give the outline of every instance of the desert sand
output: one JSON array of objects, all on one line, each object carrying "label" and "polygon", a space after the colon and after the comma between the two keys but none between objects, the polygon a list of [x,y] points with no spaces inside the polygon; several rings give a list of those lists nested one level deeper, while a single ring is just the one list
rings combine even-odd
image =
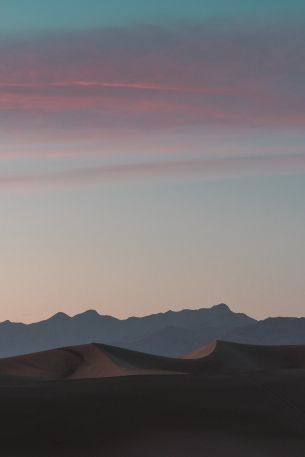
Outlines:
[{"label": "desert sand", "polygon": [[253,346],[222,342],[215,342],[180,359],[165,358],[98,344],[56,349],[44,352],[0,360],[0,415],[1,429],[0,456],[67,457],[89,456],[125,457],[210,456],[242,457],[305,456],[305,346]]}]

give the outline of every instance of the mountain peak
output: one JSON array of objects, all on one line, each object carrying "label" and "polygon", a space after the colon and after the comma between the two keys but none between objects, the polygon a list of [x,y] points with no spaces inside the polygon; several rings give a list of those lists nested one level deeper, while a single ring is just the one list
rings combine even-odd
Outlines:
[{"label": "mountain peak", "polygon": [[222,303],[215,305],[210,309],[222,311],[229,312],[231,313],[232,312],[228,305],[224,304],[225,303]]},{"label": "mountain peak", "polygon": [[93,319],[99,317],[100,317],[100,315],[96,310],[90,309],[88,310],[87,310],[74,316],[76,318],[80,318]]},{"label": "mountain peak", "polygon": [[66,319],[71,317],[66,314],[67,313],[62,312],[58,312],[54,314],[50,319],[55,320],[61,320]]}]

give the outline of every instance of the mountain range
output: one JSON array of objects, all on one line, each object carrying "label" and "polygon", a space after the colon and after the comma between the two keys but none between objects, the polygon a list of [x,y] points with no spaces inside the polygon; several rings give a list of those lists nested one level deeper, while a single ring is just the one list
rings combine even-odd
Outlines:
[{"label": "mountain range", "polygon": [[221,340],[243,343],[269,345],[305,344],[305,318],[281,317],[274,317],[263,320],[256,320],[242,313],[233,312],[226,304],[219,304],[212,307],[193,310],[172,311],[140,317],[132,317],[122,320],[109,316],[99,314],[92,309],[72,317],[60,312],[46,320],[30,324],[18,323],[7,321],[0,323],[0,357],[4,357],[46,350],[52,348],[84,344],[93,342],[107,344],[154,354],[173,357],[180,356],[212,341]]}]

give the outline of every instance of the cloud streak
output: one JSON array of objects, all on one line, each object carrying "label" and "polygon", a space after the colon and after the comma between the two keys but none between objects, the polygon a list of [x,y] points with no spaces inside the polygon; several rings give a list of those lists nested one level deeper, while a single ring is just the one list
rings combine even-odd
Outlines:
[{"label": "cloud streak", "polygon": [[168,92],[204,94],[219,95],[240,95],[239,92],[230,87],[199,87],[159,84],[140,82],[109,82],[84,80],[82,81],[75,81],[69,81],[42,83],[6,83],[0,83],[0,90],[6,92],[23,89],[25,91],[38,91],[42,89],[60,89],[62,88],[66,90],[74,89],[130,89],[138,91],[145,91]]},{"label": "cloud streak", "polygon": [[113,180],[131,178],[173,176],[185,175],[198,176],[204,178],[233,176],[247,174],[265,173],[269,174],[278,173],[287,173],[305,172],[305,153],[292,156],[254,156],[245,158],[239,157],[212,159],[199,159],[144,162],[132,163],[113,165],[104,165],[48,172],[40,172],[28,174],[18,174],[0,175],[0,190],[16,190],[35,189],[45,187],[58,188],[58,186],[75,186],[108,182]]}]

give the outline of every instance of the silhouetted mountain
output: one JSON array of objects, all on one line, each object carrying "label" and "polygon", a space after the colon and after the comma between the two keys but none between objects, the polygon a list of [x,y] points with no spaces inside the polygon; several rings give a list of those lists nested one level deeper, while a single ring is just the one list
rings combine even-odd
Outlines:
[{"label": "silhouetted mountain", "polygon": [[250,344],[273,345],[297,345],[305,343],[305,318],[281,317],[277,317],[273,318],[268,318],[258,322],[254,325],[246,326],[239,329],[235,329],[231,332],[227,334],[226,339],[230,341],[239,342]]},{"label": "silhouetted mountain", "polygon": [[196,311],[186,310],[176,313],[170,312],[163,315],[168,317],[168,326],[163,326],[155,332],[146,334],[143,338],[137,340],[134,338],[130,341],[121,341],[122,345],[130,349],[167,356],[179,356],[217,339],[224,339],[229,332],[233,334],[234,330],[238,330],[245,327],[251,326],[257,321],[243,314],[232,312],[227,305],[221,304],[208,309],[201,309]]},{"label": "silhouetted mountain", "polygon": [[96,311],[90,310],[72,317],[60,312],[46,320],[31,324],[14,323],[7,321],[0,324],[0,356],[3,357],[40,351],[57,347],[85,344],[94,341],[157,354],[171,356],[177,356],[190,351],[212,340],[224,338],[227,333],[243,327],[253,325],[256,321],[244,314],[232,312],[227,305],[221,304],[208,309],[172,311],[141,317],[132,317],[124,320],[120,320],[111,316],[99,315]]},{"label": "silhouetted mountain", "polygon": [[95,310],[90,310],[72,317],[60,312],[46,320],[31,324],[14,323],[7,321],[0,324],[0,357],[4,357],[40,351],[52,348],[84,344],[94,342],[103,343],[139,351],[174,357],[190,352],[207,343],[220,339],[235,342],[254,344],[305,344],[305,318],[269,318],[260,322],[244,314],[232,312],[226,304],[220,304],[212,307],[195,310],[170,311],[143,317],[133,317],[123,320],[110,316],[98,314]]}]

